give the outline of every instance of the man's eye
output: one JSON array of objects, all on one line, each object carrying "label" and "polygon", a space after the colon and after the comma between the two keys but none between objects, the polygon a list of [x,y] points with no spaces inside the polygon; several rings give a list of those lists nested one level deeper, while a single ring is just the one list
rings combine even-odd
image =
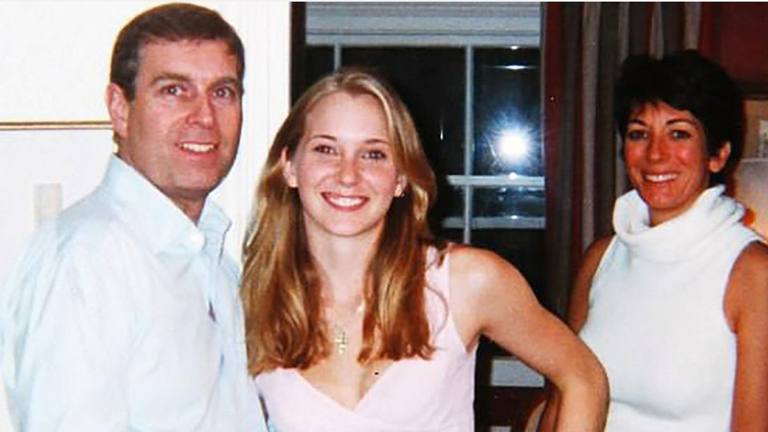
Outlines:
[{"label": "man's eye", "polygon": [[183,93],[183,89],[181,85],[167,85],[163,87],[162,86],[161,92],[164,94],[172,96],[178,96]]},{"label": "man's eye", "polygon": [[228,87],[224,87],[216,89],[215,93],[214,93],[217,98],[234,98],[237,96],[237,92],[235,89]]}]

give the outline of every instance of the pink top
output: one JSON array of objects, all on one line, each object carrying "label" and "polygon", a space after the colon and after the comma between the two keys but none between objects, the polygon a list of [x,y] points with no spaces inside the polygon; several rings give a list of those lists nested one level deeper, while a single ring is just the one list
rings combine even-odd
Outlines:
[{"label": "pink top", "polygon": [[[283,432],[362,432],[404,432],[408,431],[431,432],[474,432],[473,400],[474,396],[475,348],[467,352],[448,308],[450,291],[448,253],[441,266],[430,265],[427,270],[427,309],[436,351],[430,360],[408,359],[394,362],[367,392],[354,409],[348,409],[315,388],[294,369],[279,369],[261,374],[255,378],[255,383],[266,410],[270,431]],[[430,259],[436,255],[430,250]]]}]

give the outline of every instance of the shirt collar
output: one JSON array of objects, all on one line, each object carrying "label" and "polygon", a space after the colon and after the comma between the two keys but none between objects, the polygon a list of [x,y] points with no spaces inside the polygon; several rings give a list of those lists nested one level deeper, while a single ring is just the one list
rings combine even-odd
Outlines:
[{"label": "shirt collar", "polygon": [[198,253],[204,248],[218,256],[222,253],[225,235],[230,226],[230,221],[219,207],[208,198],[205,202],[197,225],[184,214],[173,202],[142,175],[114,154],[110,159],[102,188],[115,199],[119,206],[120,216],[124,220],[139,233],[155,252],[165,252],[177,254]]}]

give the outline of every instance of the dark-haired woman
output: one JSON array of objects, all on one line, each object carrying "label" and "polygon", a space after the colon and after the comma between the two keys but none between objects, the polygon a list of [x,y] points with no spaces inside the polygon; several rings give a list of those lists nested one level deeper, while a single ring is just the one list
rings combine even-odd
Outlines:
[{"label": "dark-haired woman", "polygon": [[[658,60],[634,56],[625,61],[617,87],[615,113],[624,143],[624,157],[633,190],[616,200],[613,218],[615,235],[595,242],[588,250],[574,286],[568,318],[570,324],[600,359],[609,375],[611,396],[606,432],[684,432],[768,431],[768,249],[757,234],[742,224],[743,207],[725,194],[724,180],[739,158],[742,142],[742,97],[738,88],[719,66],[690,50]],[[541,429],[548,430],[556,416],[547,411]]]}]

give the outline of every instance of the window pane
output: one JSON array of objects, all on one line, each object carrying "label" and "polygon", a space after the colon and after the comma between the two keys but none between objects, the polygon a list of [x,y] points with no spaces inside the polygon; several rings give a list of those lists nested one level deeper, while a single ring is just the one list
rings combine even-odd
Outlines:
[{"label": "window pane", "polygon": [[432,166],[438,176],[464,173],[464,93],[465,69],[464,50],[457,48],[400,48],[396,47],[378,48],[363,47],[342,49],[342,62],[344,66],[359,65],[377,69],[393,86],[409,108],[418,128],[423,145]]},{"label": "window pane", "polygon": [[529,187],[512,186],[508,187],[488,188],[478,188],[474,189],[473,198],[473,216],[478,217],[492,217],[496,216],[507,217],[543,217],[545,213],[545,206],[544,189],[537,187]]},{"label": "window pane", "polygon": [[475,79],[474,94],[474,138],[475,142],[473,175],[490,175],[515,173],[519,175],[541,176],[543,171],[542,162],[542,152],[539,128],[540,119],[539,74],[539,49],[506,49],[475,49],[474,62]]},{"label": "window pane", "polygon": [[[323,76],[333,71],[334,67],[333,47],[325,46],[311,46],[306,48],[305,78],[304,88],[307,88],[313,84]],[[296,95],[297,97],[301,95]]]},{"label": "window pane", "polygon": [[435,207],[432,212],[439,213],[441,217],[455,217],[462,218],[464,213],[464,187],[458,187],[447,185],[439,189]]}]

